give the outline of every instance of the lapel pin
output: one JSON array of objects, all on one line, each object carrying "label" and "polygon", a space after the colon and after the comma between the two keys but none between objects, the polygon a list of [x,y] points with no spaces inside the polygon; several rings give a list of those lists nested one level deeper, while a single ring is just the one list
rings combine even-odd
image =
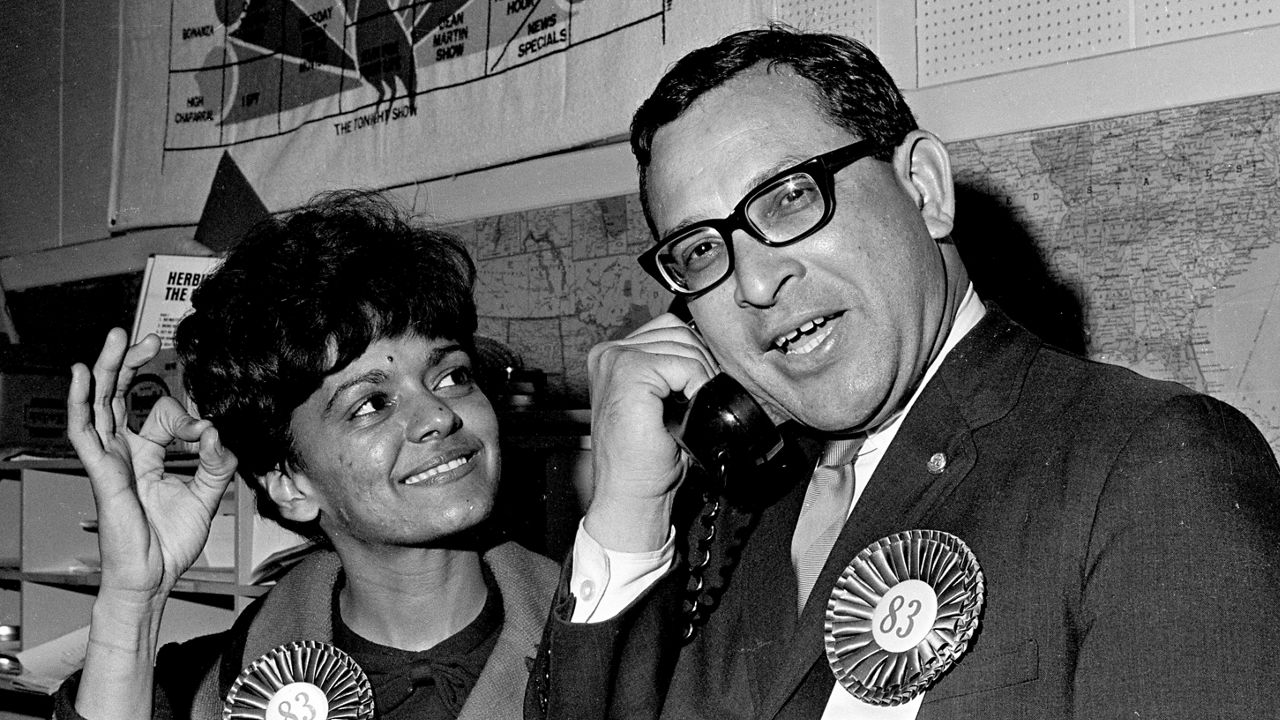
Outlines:
[{"label": "lapel pin", "polygon": [[930,457],[926,464],[928,472],[932,474],[940,474],[945,471],[948,461],[947,456],[941,452],[937,452]]}]

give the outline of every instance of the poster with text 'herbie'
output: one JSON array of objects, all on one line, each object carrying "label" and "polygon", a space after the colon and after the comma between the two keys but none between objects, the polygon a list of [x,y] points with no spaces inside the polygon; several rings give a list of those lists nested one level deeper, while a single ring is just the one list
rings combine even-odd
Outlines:
[{"label": "poster with text 'herbie'", "polygon": [[178,323],[191,309],[192,294],[206,275],[212,272],[221,260],[217,257],[170,255],[159,254],[148,257],[131,336],[131,343],[136,343],[149,334],[155,334],[161,339],[161,350],[173,348],[173,339]]}]

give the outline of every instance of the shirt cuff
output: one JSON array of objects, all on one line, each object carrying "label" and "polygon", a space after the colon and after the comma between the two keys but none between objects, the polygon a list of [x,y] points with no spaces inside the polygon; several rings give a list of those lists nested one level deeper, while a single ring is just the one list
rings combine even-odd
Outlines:
[{"label": "shirt cuff", "polygon": [[580,520],[572,553],[572,568],[569,588],[576,600],[571,619],[574,623],[601,622],[616,617],[663,576],[674,563],[674,528],[670,528],[664,545],[653,551],[634,553],[613,551],[604,547],[591,537]]}]

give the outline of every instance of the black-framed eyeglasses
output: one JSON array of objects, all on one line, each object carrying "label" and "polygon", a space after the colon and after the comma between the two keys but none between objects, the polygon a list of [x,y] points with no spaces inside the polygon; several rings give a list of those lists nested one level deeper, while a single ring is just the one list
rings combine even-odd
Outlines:
[{"label": "black-framed eyeglasses", "polygon": [[702,221],[676,231],[639,256],[639,263],[652,276],[676,294],[693,297],[711,290],[731,274],[734,268],[732,232],[743,229],[761,244],[774,247],[795,243],[817,232],[829,222],[835,211],[834,175],[849,165],[881,150],[880,144],[867,140],[861,140],[809,159],[773,176],[748,193],[726,218]]}]

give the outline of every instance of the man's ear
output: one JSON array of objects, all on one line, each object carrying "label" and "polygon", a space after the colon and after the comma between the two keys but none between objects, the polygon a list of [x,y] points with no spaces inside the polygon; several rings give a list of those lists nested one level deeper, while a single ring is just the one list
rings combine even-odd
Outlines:
[{"label": "man's ear", "polygon": [[318,516],[319,508],[311,492],[311,486],[304,474],[295,471],[276,469],[265,473],[260,479],[275,504],[284,518],[303,523],[312,521]]},{"label": "man's ear", "polygon": [[903,187],[912,198],[920,211],[932,238],[941,240],[949,236],[954,224],[955,195],[948,151],[942,141],[933,134],[924,130],[911,131],[896,150],[893,160],[894,171]]}]

